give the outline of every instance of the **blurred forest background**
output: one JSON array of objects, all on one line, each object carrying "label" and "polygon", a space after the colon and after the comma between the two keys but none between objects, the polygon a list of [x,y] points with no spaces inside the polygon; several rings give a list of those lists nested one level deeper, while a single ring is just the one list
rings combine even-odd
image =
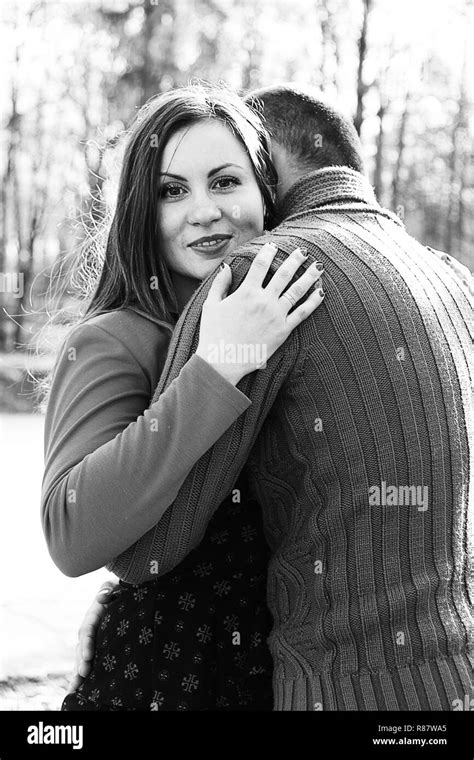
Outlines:
[{"label": "blurred forest background", "polygon": [[[51,283],[57,288],[80,267],[80,257],[91,254],[87,244],[113,200],[113,177],[119,151],[114,149],[137,110],[151,95],[189,82],[193,77],[229,83],[240,91],[281,80],[312,83],[352,116],[361,136],[372,181],[379,201],[402,216],[409,231],[424,243],[453,254],[469,267],[474,237],[474,170],[473,72],[474,68],[474,2],[466,0],[270,0],[3,0],[0,44],[3,85],[0,97],[1,140],[0,273],[23,273],[22,295],[13,292],[13,285],[4,277],[0,295],[0,360],[4,377],[0,410],[25,411],[30,405],[28,386],[18,389],[37,328],[46,322],[51,305],[46,296]],[[35,359],[36,370],[48,365],[48,356]]]},{"label": "blurred forest background", "polygon": [[[371,180],[380,202],[402,216],[408,229],[420,241],[451,253],[471,268],[474,237],[474,90],[474,1],[468,0],[199,0],[2,0],[0,7],[0,144],[0,466],[2,470],[0,525],[0,557],[6,578],[15,578],[15,584],[4,583],[0,592],[0,710],[59,708],[67,687],[79,625],[101,581],[110,577],[104,569],[76,579],[62,576],[47,553],[39,517],[44,416],[34,411],[32,374],[38,377],[51,366],[55,348],[77,303],[73,296],[81,284],[81,262],[94,254],[90,244],[113,205],[123,135],[139,108],[151,95],[198,78],[226,82],[240,91],[281,80],[313,84],[353,118],[361,136]],[[55,329],[43,329],[41,352],[35,350],[35,337],[57,307],[63,307]],[[15,289],[17,275],[23,279],[22,287]]]}]

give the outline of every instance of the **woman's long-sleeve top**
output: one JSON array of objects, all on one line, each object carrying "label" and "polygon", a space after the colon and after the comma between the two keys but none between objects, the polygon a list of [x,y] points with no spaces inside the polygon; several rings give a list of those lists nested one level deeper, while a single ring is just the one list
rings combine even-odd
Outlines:
[{"label": "woman's long-sleeve top", "polygon": [[170,336],[167,326],[145,318],[130,308],[96,316],[73,329],[64,342],[56,363],[45,421],[45,469],[42,487],[41,509],[43,529],[51,557],[62,572],[73,578],[103,567],[156,525],[173,501],[192,467],[250,405],[250,400],[200,357],[193,355],[169,389],[154,404],[150,402],[166,357]]}]

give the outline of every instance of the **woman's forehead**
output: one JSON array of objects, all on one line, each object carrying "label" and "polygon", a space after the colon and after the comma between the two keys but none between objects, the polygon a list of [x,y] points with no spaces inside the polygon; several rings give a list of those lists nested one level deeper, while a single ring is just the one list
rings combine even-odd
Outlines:
[{"label": "woman's forehead", "polygon": [[178,174],[189,173],[198,173],[223,164],[235,162],[243,168],[250,168],[250,161],[246,150],[240,141],[226,124],[216,119],[209,119],[181,128],[170,137],[163,151],[162,164],[162,170]]}]

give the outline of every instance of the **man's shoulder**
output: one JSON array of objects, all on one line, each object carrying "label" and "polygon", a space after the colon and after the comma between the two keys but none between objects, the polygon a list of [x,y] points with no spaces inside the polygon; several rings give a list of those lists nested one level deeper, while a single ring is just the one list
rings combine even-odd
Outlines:
[{"label": "man's shoulder", "polygon": [[298,227],[288,227],[282,222],[280,225],[258,237],[244,244],[228,255],[224,260],[230,266],[232,270],[239,270],[243,271],[247,269],[257,254],[266,244],[271,243],[275,245],[277,250],[272,267],[272,270],[281,263],[284,258],[296,248],[302,245],[302,241],[313,238],[319,233],[317,224],[310,228],[311,235],[308,235],[308,229],[306,226]]},{"label": "man's shoulder", "polygon": [[[272,243],[282,252],[290,253],[295,248],[301,245],[304,240],[312,241],[323,240],[326,229],[336,220],[318,216],[314,213],[307,212],[296,220],[282,220],[280,224],[256,238],[244,244],[231,253],[225,258],[225,262],[234,267],[245,261],[251,261],[265,244]],[[337,222],[341,223],[340,214]]]},{"label": "man's shoulder", "polygon": [[274,242],[270,232],[266,232],[259,236],[241,245],[236,249],[227,255],[224,260],[230,267],[234,266],[242,260],[251,260],[264,245],[269,242]]}]

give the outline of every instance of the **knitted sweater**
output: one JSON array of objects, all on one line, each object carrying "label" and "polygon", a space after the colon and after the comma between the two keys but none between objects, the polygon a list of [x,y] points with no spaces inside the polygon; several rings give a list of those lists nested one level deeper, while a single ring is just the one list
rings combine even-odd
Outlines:
[{"label": "knitted sweater", "polygon": [[[144,581],[151,557],[165,573],[198,543],[213,512],[229,491],[245,464],[264,513],[265,530],[272,553],[268,581],[268,603],[275,623],[269,641],[274,663],[275,710],[451,709],[473,691],[472,514],[468,511],[470,460],[472,450],[471,365],[472,316],[465,291],[441,261],[407,234],[400,219],[378,206],[365,177],[344,167],[314,171],[295,184],[284,199],[281,224],[269,234],[241,248],[229,259],[233,277],[231,292],[241,283],[259,246],[272,239],[279,247],[272,272],[297,245],[307,246],[309,258],[303,268],[316,260],[324,263],[325,302],[296,329],[262,369],[243,378],[239,386],[252,403],[195,466],[159,524],[114,564],[129,577]],[[210,276],[194,295],[176,326],[155,399],[168,387],[197,347],[200,311],[212,280]]]}]

